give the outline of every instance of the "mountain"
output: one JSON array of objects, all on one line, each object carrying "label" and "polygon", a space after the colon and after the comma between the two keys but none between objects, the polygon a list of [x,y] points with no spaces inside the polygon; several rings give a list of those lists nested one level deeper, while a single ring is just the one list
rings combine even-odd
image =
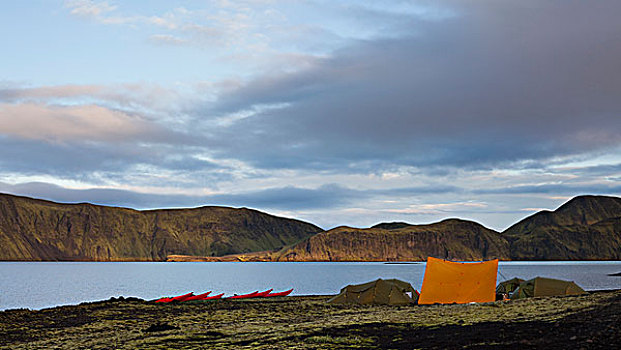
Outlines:
[{"label": "mountain", "polygon": [[18,196],[0,194],[0,260],[85,260],[108,261],[163,261],[171,254],[206,256],[217,256],[229,254],[279,249],[286,245],[291,245],[323,230],[319,227],[301,221],[277,217],[254,210],[222,207],[204,207],[189,209],[174,209],[139,211],[131,209],[101,206],[89,204],[64,204]]},{"label": "mountain", "polygon": [[[428,225],[413,225],[401,222],[380,223],[370,228],[339,227],[313,236],[295,245],[276,252],[241,256],[238,260],[295,261],[420,261],[432,256],[456,260],[478,260],[496,258],[507,260],[621,260],[621,198],[602,196],[579,196],[569,201],[554,211],[541,211],[515,224],[501,234],[470,221],[451,219]],[[230,255],[229,259],[237,258]]]},{"label": "mountain", "polygon": [[347,227],[338,227],[328,231],[322,232],[278,253],[275,259],[282,261],[416,261],[425,260],[429,256],[457,260],[477,260],[497,258],[505,259],[509,257],[508,243],[495,231],[488,229],[477,223],[470,221],[455,219],[449,219],[437,223],[426,225],[411,225],[404,223],[389,223],[379,224],[371,228],[364,229]]},{"label": "mountain", "polygon": [[115,261],[283,261],[421,261],[430,256],[455,260],[478,260],[495,258],[518,260],[621,260],[621,198],[605,196],[580,196],[572,199],[554,211],[542,211],[522,220],[500,233],[471,221],[452,219],[426,225],[413,225],[403,222],[380,223],[370,228],[339,227],[326,231],[311,224],[296,220],[277,217],[254,210],[222,207],[204,207],[189,209],[150,210],[144,211],[87,204],[63,204],[17,196],[0,194],[0,260],[82,260]]},{"label": "mountain", "polygon": [[390,230],[403,228],[406,227],[412,226],[413,225],[405,222],[389,222],[387,223],[380,223],[373,226],[370,228],[375,228],[386,229]]},{"label": "mountain", "polygon": [[505,230],[501,235],[510,243],[511,259],[516,260],[621,260],[621,198],[604,196],[580,196],[572,199],[554,211],[542,211],[524,219]]}]

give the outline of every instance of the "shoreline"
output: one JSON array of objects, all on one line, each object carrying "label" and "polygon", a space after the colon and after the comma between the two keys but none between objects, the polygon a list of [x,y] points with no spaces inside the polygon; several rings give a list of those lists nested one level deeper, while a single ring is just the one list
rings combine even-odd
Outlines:
[{"label": "shoreline", "polygon": [[[107,299],[93,300],[86,300],[81,302],[44,306],[39,308],[23,307],[13,307],[4,309],[0,309],[0,313],[5,312],[11,312],[21,310],[35,312],[47,310],[91,304],[121,301],[125,300],[130,301],[137,301],[151,303],[160,298],[149,299],[145,299],[135,296],[120,296],[118,297],[111,297]],[[337,294],[315,294],[293,295],[289,295],[288,298],[314,299],[321,298],[329,299],[333,297]],[[621,293],[621,288],[611,288],[609,289],[584,289],[589,294],[618,292]],[[233,295],[230,295],[221,297],[221,301],[226,300],[229,302],[233,300],[227,300],[227,298]],[[255,298],[251,300],[255,302],[265,301],[266,299]],[[174,303],[170,305],[180,304],[178,303]],[[271,300],[277,300],[276,298]],[[189,304],[187,302],[183,304]],[[424,306],[428,305],[419,305]]]},{"label": "shoreline", "polygon": [[[165,260],[129,259],[104,260],[68,259],[46,260],[4,260],[0,259],[0,263],[5,262],[107,262],[146,262],[159,263],[198,262],[265,262],[288,263],[311,262],[328,262],[335,263],[339,262],[348,263],[369,263],[373,262],[377,263],[394,264],[416,264],[425,263],[427,259],[421,260],[381,260],[379,259],[373,260],[283,260],[251,259],[241,259],[237,256],[204,257],[174,255]],[[498,262],[548,263],[557,262],[621,262],[621,259],[616,260],[602,259],[578,260],[553,260],[555,259],[544,260],[540,259],[536,260],[522,260],[502,259]],[[450,260],[453,261],[473,262],[493,259],[472,260]]]},{"label": "shoreline", "polygon": [[580,296],[542,297],[503,302],[472,304],[395,306],[332,304],[326,302],[329,296],[297,296],[273,299],[226,300],[203,302],[193,302],[163,305],[134,298],[121,298],[39,310],[14,309],[0,312],[0,349],[48,348],[59,345],[63,348],[109,348],[132,349],[172,348],[271,349],[301,348],[308,349],[384,348],[399,349],[423,348],[434,349],[465,347],[525,347],[573,348],[614,347],[621,345],[621,289],[595,292]]}]

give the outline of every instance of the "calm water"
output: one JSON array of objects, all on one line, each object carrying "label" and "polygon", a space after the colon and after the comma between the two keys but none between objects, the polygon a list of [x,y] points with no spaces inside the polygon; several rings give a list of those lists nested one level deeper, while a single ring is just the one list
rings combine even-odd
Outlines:
[{"label": "calm water", "polygon": [[[107,299],[113,296],[132,296],[148,299],[153,299],[161,296],[182,294],[192,290],[196,293],[211,290],[215,293],[239,294],[272,288],[277,291],[295,288],[293,295],[326,294],[336,294],[344,285],[364,282],[379,278],[397,278],[410,282],[417,290],[421,287],[426,264],[343,263],[124,263],[83,262],[0,262],[0,310],[15,308],[25,308],[38,309],[60,305]],[[621,288],[621,277],[611,277],[606,274],[621,272],[621,261],[609,262],[500,262],[498,281],[518,276],[525,279],[540,276],[572,280],[587,290]]]}]

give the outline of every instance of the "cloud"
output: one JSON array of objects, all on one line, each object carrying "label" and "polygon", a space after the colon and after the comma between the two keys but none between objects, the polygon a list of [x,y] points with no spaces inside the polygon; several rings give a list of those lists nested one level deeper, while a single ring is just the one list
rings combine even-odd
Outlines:
[{"label": "cloud", "polygon": [[[432,6],[428,3],[395,5],[398,11],[382,10],[383,6],[354,4],[338,5],[310,2],[288,10],[279,4],[217,3],[214,8],[172,9],[153,16],[125,14],[128,10],[93,2],[68,3],[69,9],[100,5],[102,11],[86,11],[101,19],[122,16],[128,21],[158,28],[150,40],[179,44],[188,40],[233,45],[229,55],[239,57],[250,54],[236,51],[238,47],[267,44],[261,49],[250,50],[253,63],[263,58],[288,57],[279,67],[249,81],[237,81],[239,87],[213,92],[213,98],[193,101],[195,105],[184,110],[191,119],[192,130],[215,158],[236,158],[261,169],[312,169],[362,172],[399,166],[412,166],[422,168],[457,167],[469,169],[490,169],[523,165],[541,167],[555,158],[611,151],[621,144],[621,131],[617,121],[621,105],[617,97],[621,91],[621,77],[616,64],[621,58],[621,47],[606,39],[621,29],[612,15],[619,5],[607,0],[596,7],[579,4],[520,2],[482,2],[474,4],[450,2]],[[329,31],[341,37],[322,50],[291,49],[294,42],[310,43],[317,38],[328,39]],[[336,11],[315,27],[295,17],[296,10],[304,9],[313,18],[328,6]],[[375,21],[383,30],[360,38],[347,34],[348,29],[367,26]],[[344,12],[354,10],[361,16],[344,26]],[[275,109],[262,109],[262,106],[283,106]]]},{"label": "cloud", "polygon": [[90,0],[69,0],[65,2],[65,7],[70,8],[70,13],[74,15],[82,16],[87,17],[97,17],[114,10],[118,7],[111,5],[106,1],[102,1],[98,2]]},{"label": "cloud", "polygon": [[112,110],[94,105],[64,106],[54,106],[35,104],[0,104],[0,135],[6,135],[15,137],[53,142],[61,142],[81,140],[115,142],[138,138],[143,139],[146,134],[153,138],[163,131],[157,130],[156,126],[138,117],[128,115],[122,112]]},{"label": "cloud", "polygon": [[485,208],[489,207],[486,203],[474,202],[454,202],[452,203],[439,203],[429,204],[411,205],[406,208],[390,209],[383,209],[384,212],[389,213],[405,214],[424,215],[434,215],[447,213],[470,212],[474,209]]},{"label": "cloud", "polygon": [[609,184],[595,183],[597,184],[569,184],[563,183],[532,185],[520,185],[501,188],[483,189],[472,191],[476,194],[570,194],[574,195],[587,194],[621,194],[621,185],[616,181]]},{"label": "cloud", "polygon": [[226,194],[211,196],[209,200],[223,205],[246,206],[257,208],[270,208],[277,209],[294,210],[314,208],[321,208],[328,209],[342,206],[350,203],[353,198],[359,195],[354,191],[334,185],[326,185],[315,189],[298,188],[294,187],[272,188],[238,194]]},{"label": "cloud", "polygon": [[139,193],[132,191],[107,188],[91,189],[70,189],[47,183],[36,182],[15,184],[16,185],[0,182],[0,192],[31,197],[65,203],[88,203],[101,205],[114,206],[143,209],[148,209],[178,207],[191,207],[204,205],[204,202],[200,196],[176,195],[166,195]]},{"label": "cloud", "polygon": [[[79,85],[73,84],[46,86],[23,86],[16,84],[5,84],[0,87],[0,103],[24,104],[31,103],[53,105],[76,105],[95,104],[128,112],[147,113],[155,114],[162,113],[179,113],[185,106],[202,100],[200,95],[208,95],[209,91],[194,85],[187,87],[180,84],[176,89],[163,87],[157,84],[141,83],[131,83],[108,85]],[[203,83],[198,85],[208,85]],[[184,91],[183,95],[180,91]]]},{"label": "cloud", "polygon": [[[613,178],[616,174],[617,177],[621,176],[621,163],[617,164],[606,164],[586,166],[561,166],[556,170],[559,171],[568,172],[575,175],[579,175],[587,177],[600,177],[600,176]],[[621,152],[621,149],[617,150],[613,150],[613,152]]]},{"label": "cloud", "polygon": [[64,6],[70,10],[70,14],[87,19],[93,19],[100,23],[112,25],[116,25],[123,24],[123,25],[139,23],[148,21],[148,17],[144,16],[124,16],[117,13],[119,6],[111,5],[106,1],[80,0],[66,0]]},{"label": "cloud", "polygon": [[[234,155],[258,167],[273,168],[335,168],[361,162],[407,165],[424,167],[441,165],[480,169],[507,166],[517,162],[547,160],[557,157],[609,150],[621,144],[621,132],[617,117],[621,111],[621,75],[616,63],[621,60],[621,47],[604,38],[621,30],[621,24],[611,16],[620,6],[615,2],[604,2],[597,7],[575,4],[568,6],[552,3],[536,5],[486,2],[482,5],[454,5],[457,16],[440,21],[411,23],[411,29],[417,35],[360,42],[339,50],[305,70],[287,74],[263,76],[221,96],[216,106],[206,106],[206,113],[232,113],[265,104],[288,104],[287,108],[267,112],[237,122],[219,133],[212,145],[226,156]],[[560,7],[564,16],[551,18]],[[242,134],[247,135],[242,140],[233,136]],[[592,22],[584,18],[598,18]]]},{"label": "cloud", "polygon": [[183,38],[168,34],[156,34],[151,36],[150,35],[150,40],[153,42],[160,44],[177,45],[183,45],[188,43],[188,40]]},{"label": "cloud", "polygon": [[[336,4],[314,1],[291,3],[279,1],[237,1],[233,2],[225,1],[209,2],[189,9],[184,7],[160,9],[155,6],[150,10],[156,14],[147,15],[130,5],[111,6],[107,2],[81,1],[66,1],[65,7],[74,15],[106,25],[118,25],[139,28],[152,33],[147,36],[150,42],[160,45],[187,45],[204,49],[207,55],[213,54],[221,60],[241,62],[257,69],[278,69],[283,67],[272,61],[303,55],[316,56],[327,55],[336,47],[340,47],[351,40],[368,40],[379,37],[400,36],[404,33],[405,24],[415,18],[436,19],[445,17],[448,11],[431,4],[368,4],[350,3]],[[295,64],[295,59],[286,63],[289,68]]]},{"label": "cloud", "polygon": [[[166,181],[179,185],[197,183],[210,184],[217,179],[230,178],[231,174],[224,174],[222,170],[227,168],[204,158],[205,150],[200,143],[200,135],[190,134],[178,111],[184,108],[183,101],[167,91],[128,84],[119,89],[101,86],[80,86],[72,85],[29,88],[7,87],[0,89],[0,172],[6,176],[43,174],[86,181],[114,183],[131,180],[143,184],[147,182],[162,184]],[[196,178],[188,180],[188,171]],[[165,110],[161,105],[169,101]],[[132,91],[126,95],[122,91]],[[149,106],[150,99],[155,101]]]},{"label": "cloud", "polygon": [[5,84],[5,86],[0,89],[0,101],[9,102],[14,102],[26,100],[29,101],[38,101],[56,98],[70,98],[92,96],[97,96],[103,93],[103,87],[94,85],[72,85],[50,86],[45,86],[33,88],[27,88],[14,85]]},{"label": "cloud", "polygon": [[[621,130],[618,120],[621,113],[621,44],[611,39],[621,31],[618,2],[602,1],[596,6],[574,2],[483,2],[402,3],[260,2],[215,2],[200,8],[166,8],[167,3],[156,4],[147,10],[133,4],[101,1],[66,2],[66,12],[155,45],[131,57],[137,62],[158,51],[177,77],[173,66],[198,66],[192,81],[171,84],[135,83],[33,86],[0,84],[0,181],[29,184],[19,190],[47,193],[54,198],[141,207],[213,204],[248,206],[304,218],[324,225],[373,223],[395,217],[401,220],[438,220],[451,213],[478,218],[499,227],[524,214],[523,208],[554,206],[564,197],[584,193],[619,194]],[[31,181],[59,183],[73,181],[90,190],[48,189]],[[148,81],[164,79],[156,74],[142,77]],[[106,71],[120,70],[100,61]],[[164,61],[155,60],[146,66],[157,67]]]},{"label": "cloud", "polygon": [[385,198],[396,198],[409,197],[417,195],[447,193],[458,190],[457,188],[448,186],[434,186],[380,189],[354,189],[335,184],[328,184],[313,188],[303,188],[291,186],[270,188],[236,194],[230,194],[214,195],[209,197],[210,201],[224,205],[250,206],[256,208],[266,208],[284,210],[297,210],[343,208],[349,207],[356,202],[374,200]]},{"label": "cloud", "polygon": [[134,142],[106,142],[84,141],[59,142],[50,143],[46,141],[0,137],[0,177],[53,176],[58,180],[65,179],[75,179],[88,184],[106,184],[112,186],[120,186],[127,183],[138,185],[165,186],[193,186],[200,184],[205,187],[213,187],[217,181],[230,180],[233,176],[232,170],[196,156],[197,150],[190,146],[171,146],[154,143]]},{"label": "cloud", "polygon": [[[85,201],[99,204],[128,206],[134,208],[181,207],[191,205],[217,205],[259,208],[277,210],[297,210],[347,208],[356,201],[380,198],[387,196],[392,198],[407,197],[417,194],[442,193],[451,192],[452,188],[434,187],[418,188],[393,188],[382,190],[357,190],[334,184],[324,185],[314,188],[307,188],[291,186],[265,188],[260,190],[242,191],[235,193],[219,193],[199,195],[177,194],[150,194],[133,191],[108,188],[72,189],[44,182],[32,182],[13,184],[0,182],[0,192],[31,196],[63,202]],[[456,207],[480,207],[480,203],[455,203],[449,204],[419,205],[425,210],[449,209]]]}]

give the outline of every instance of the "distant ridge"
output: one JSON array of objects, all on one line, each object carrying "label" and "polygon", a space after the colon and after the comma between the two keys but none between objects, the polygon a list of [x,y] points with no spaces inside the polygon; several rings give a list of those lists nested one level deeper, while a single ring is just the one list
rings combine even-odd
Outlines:
[{"label": "distant ridge", "polygon": [[414,225],[403,222],[380,223],[367,229],[362,228],[340,227],[315,235],[293,246],[270,255],[266,260],[297,261],[423,261],[429,256],[463,261],[499,258],[505,260],[621,260],[621,198],[606,196],[580,196],[569,201],[554,211],[542,211],[522,220],[501,233],[488,229],[477,223],[465,220],[451,219],[428,225]]},{"label": "distant ridge", "polygon": [[553,211],[541,211],[518,222],[507,229],[501,234],[510,242],[511,258],[517,260],[621,260],[621,198],[608,196],[580,196],[572,199]]},{"label": "distant ridge", "polygon": [[423,261],[429,256],[463,261],[499,258],[505,260],[621,260],[621,198],[609,196],[581,196],[573,198],[554,211],[541,211],[522,220],[500,233],[468,220],[450,219],[426,225],[414,225],[403,222],[380,223],[370,228],[339,227],[326,231],[314,225],[297,220],[281,218],[254,210],[223,207],[204,207],[188,209],[137,210],[86,204],[62,204],[25,197],[0,194],[0,260],[26,260],[161,261],[168,259],[178,261]]},{"label": "distant ridge", "polygon": [[388,222],[386,223],[380,223],[373,226],[370,228],[376,228],[381,229],[392,230],[399,229],[411,226],[413,225],[408,223],[402,222]]},{"label": "distant ridge", "polygon": [[421,261],[431,256],[455,260],[478,260],[496,258],[509,259],[508,243],[497,232],[471,221],[456,219],[448,219],[440,222],[427,225],[411,225],[404,223],[384,223],[365,229],[346,227],[339,227],[313,236],[287,250],[280,252],[277,259],[281,261]]},{"label": "distant ridge", "polygon": [[188,209],[170,209],[139,211],[131,209],[87,204],[64,204],[0,193],[0,260],[24,260],[28,261],[51,260],[140,261],[164,261],[170,254],[213,256],[276,249],[289,245],[322,231],[320,227],[297,220],[282,218],[246,208],[237,209],[224,207],[204,207]]}]

